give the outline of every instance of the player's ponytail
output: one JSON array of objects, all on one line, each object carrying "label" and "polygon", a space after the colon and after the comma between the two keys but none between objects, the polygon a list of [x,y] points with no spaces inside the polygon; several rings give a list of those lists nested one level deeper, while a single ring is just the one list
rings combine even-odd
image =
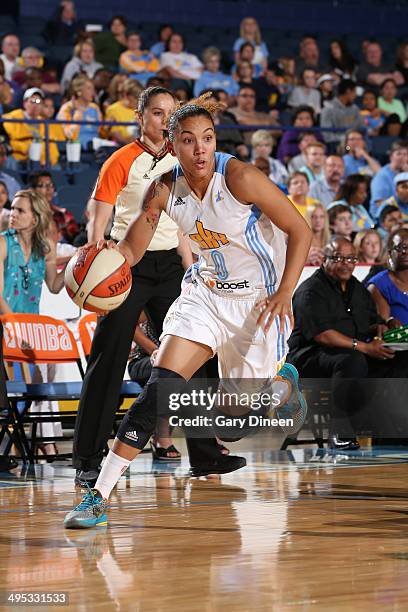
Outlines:
[{"label": "player's ponytail", "polygon": [[168,131],[169,139],[172,143],[175,138],[175,133],[180,122],[187,118],[197,116],[205,116],[214,124],[212,115],[217,112],[225,109],[225,105],[214,98],[214,94],[210,91],[208,91],[198,97],[191,100],[176,110],[170,115],[168,123]]}]

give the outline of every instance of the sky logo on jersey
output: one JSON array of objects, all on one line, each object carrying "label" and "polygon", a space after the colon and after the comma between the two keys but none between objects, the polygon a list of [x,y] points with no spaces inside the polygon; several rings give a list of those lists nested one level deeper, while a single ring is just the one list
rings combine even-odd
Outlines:
[{"label": "sky logo on jersey", "polygon": [[218,202],[220,202],[224,200],[224,198],[222,194],[221,190],[218,190],[217,194],[216,195],[215,201]]},{"label": "sky logo on jersey", "polygon": [[207,229],[205,229],[201,221],[197,220],[196,225],[197,233],[189,235],[190,239],[194,241],[198,244],[201,249],[216,249],[229,244],[229,240],[225,234],[217,232]]}]

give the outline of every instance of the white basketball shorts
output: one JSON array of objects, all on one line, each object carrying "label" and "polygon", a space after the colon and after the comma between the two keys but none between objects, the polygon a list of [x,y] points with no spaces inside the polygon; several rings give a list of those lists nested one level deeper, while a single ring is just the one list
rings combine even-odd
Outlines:
[{"label": "white basketball shorts", "polygon": [[218,357],[220,378],[269,378],[274,377],[284,361],[287,351],[287,339],[291,332],[289,321],[285,320],[285,332],[280,334],[278,317],[266,334],[256,323],[260,313],[255,308],[256,303],[267,296],[262,290],[250,298],[234,296],[234,294],[220,295],[209,288],[199,279],[183,287],[183,292],[171,306],[165,318],[161,340],[167,335],[179,336],[209,346]]}]

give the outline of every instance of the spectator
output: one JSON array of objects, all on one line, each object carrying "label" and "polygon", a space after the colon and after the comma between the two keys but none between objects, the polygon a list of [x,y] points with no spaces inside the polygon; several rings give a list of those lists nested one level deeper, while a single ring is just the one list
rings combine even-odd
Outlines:
[{"label": "spectator", "polygon": [[329,226],[333,236],[335,237],[339,237],[350,240],[353,232],[352,213],[349,206],[341,204],[334,203],[327,209],[329,217]]},{"label": "spectator", "polygon": [[[55,119],[55,107],[54,98],[48,95],[44,97],[42,107],[42,117],[45,119]],[[59,142],[63,142],[66,140],[62,124],[51,124],[48,128],[51,133],[52,140]]]},{"label": "spectator", "polygon": [[384,122],[380,130],[379,135],[381,136],[385,136],[396,139],[402,137],[403,137],[403,126],[399,117],[397,114],[392,114],[386,117]]},{"label": "spectator", "polygon": [[[293,300],[295,327],[289,340],[288,361],[296,366],[302,377],[320,378],[324,377],[333,378],[336,401],[329,427],[330,445],[335,448],[356,449],[359,445],[349,439],[343,441],[340,436],[352,437],[348,416],[360,408],[360,398],[355,400],[356,381],[369,377],[405,377],[408,373],[405,361],[383,346],[383,340],[374,336],[382,335],[378,325],[383,321],[376,313],[375,304],[370,294],[353,275],[357,258],[353,244],[349,240],[337,239],[330,242],[325,249],[325,257],[323,265],[296,289]],[[375,337],[371,342],[366,339]]]},{"label": "spectator", "polygon": [[388,242],[388,261],[389,269],[378,273],[369,280],[368,288],[377,306],[377,309],[380,315],[388,324],[390,328],[397,328],[408,324],[408,229],[397,229],[390,236]]},{"label": "spectator", "polygon": [[21,189],[19,182],[11,175],[7,173],[6,165],[8,152],[6,144],[4,142],[0,142],[0,180],[5,184],[8,196],[11,200],[14,198],[16,192]]},{"label": "spectator", "polygon": [[105,117],[106,121],[129,122],[135,123],[131,126],[111,126],[104,129],[103,136],[115,141],[120,145],[123,145],[131,142],[135,139],[138,128],[135,122],[135,110],[137,107],[139,95],[144,90],[139,82],[135,80],[128,80],[123,84],[123,88],[119,100],[107,108]]},{"label": "spectator", "polygon": [[[0,285],[2,289],[0,297],[0,310],[2,314],[13,312],[38,314],[42,288],[44,281],[51,293],[58,293],[64,287],[64,271],[57,272],[55,246],[49,239],[48,235],[51,219],[51,212],[47,202],[38,194],[30,190],[22,190],[16,193],[11,206],[9,229],[0,236],[0,250],[1,272]],[[35,384],[50,379],[51,372],[55,370],[55,366],[49,368],[36,366],[32,379]],[[43,424],[39,435],[43,436],[62,435],[61,424]],[[58,412],[58,402],[41,402],[36,404],[34,409]],[[43,454],[57,454],[57,449],[53,442],[42,445]]]},{"label": "spectator", "polygon": [[383,248],[382,247],[382,240],[378,231],[374,229],[366,229],[358,232],[355,237],[353,242],[358,259],[360,263],[374,265],[382,263]]},{"label": "spectator", "polygon": [[77,20],[74,3],[70,0],[63,0],[51,19],[47,22],[44,34],[47,41],[54,46],[73,46],[76,38],[80,30],[80,25]]},{"label": "spectator", "polygon": [[371,89],[366,89],[362,98],[362,107],[360,113],[363,118],[364,124],[370,136],[374,136],[378,135],[379,131],[383,124],[385,117],[380,109],[378,108],[377,95],[375,91]]},{"label": "spectator", "polygon": [[95,55],[97,62],[100,62],[107,69],[115,71],[117,68],[118,61],[121,53],[126,51],[126,33],[127,23],[125,17],[118,15],[116,15],[111,18],[109,25],[109,31],[98,33],[95,37]]},{"label": "spectator", "polygon": [[286,168],[279,160],[275,159],[271,156],[274,145],[274,139],[270,132],[266,130],[258,130],[253,133],[251,138],[252,152],[252,158],[253,160],[259,157],[267,159],[269,166],[268,176],[275,182],[284,185],[287,183],[288,175]]},{"label": "spectator", "polygon": [[[256,104],[256,94],[254,88],[245,84],[240,90],[237,99],[237,106],[230,109],[231,114],[233,114],[238,123],[242,125],[259,125],[264,126],[271,125],[276,125],[276,121],[267,114],[258,112],[255,110]],[[254,131],[250,130],[244,132],[243,136],[245,144],[249,145]]]},{"label": "spectator", "polygon": [[14,73],[18,67],[18,59],[20,51],[20,43],[19,39],[16,35],[12,34],[8,34],[3,37],[2,42],[1,48],[2,52],[0,58],[3,62],[5,71],[4,76],[9,82],[12,78],[13,71]]},{"label": "spectator", "polygon": [[282,93],[289,93],[296,84],[296,65],[295,58],[290,56],[281,56],[278,60],[278,68],[282,71],[283,75],[280,83],[281,87]]},{"label": "spectator", "polygon": [[392,78],[399,87],[403,84],[403,75],[391,65],[383,63],[382,58],[382,50],[381,45],[377,42],[371,40],[366,46],[363,52],[365,58],[358,68],[356,76],[358,81],[364,86],[380,87],[384,80]]},{"label": "spectator", "polygon": [[364,205],[368,196],[368,185],[367,178],[358,174],[352,174],[346,178],[344,182],[341,184],[334,203],[348,206],[352,213],[352,218],[353,232],[357,232],[363,230],[367,230],[374,227],[374,222]]},{"label": "spectator", "polygon": [[94,125],[94,121],[102,121],[102,115],[100,109],[93,101],[95,91],[92,81],[85,75],[79,75],[74,78],[71,84],[72,94],[71,99],[62,106],[58,114],[58,119],[65,120],[89,121],[87,125],[69,124],[64,124],[63,128],[66,138],[71,141],[79,140],[82,150],[88,150],[92,145],[92,139],[98,136],[99,132],[99,127]]},{"label": "spectator", "polygon": [[300,171],[297,171],[289,176],[287,185],[288,191],[288,197],[303,217],[305,216],[307,207],[318,202],[308,196],[309,182],[308,176],[304,173]]},{"label": "spectator", "polygon": [[276,63],[269,63],[263,75],[253,81],[253,85],[255,89],[257,102],[256,110],[260,112],[270,112],[273,116],[277,117],[279,112],[282,108],[282,97],[280,89],[280,83],[277,71]]},{"label": "spectator", "polygon": [[307,262],[305,263],[312,265],[321,265],[324,260],[324,247],[329,241],[330,237],[329,220],[327,211],[321,203],[316,201],[316,202],[309,205],[306,210],[305,218],[312,231],[312,241],[308,256]]},{"label": "spectator", "polygon": [[[13,157],[18,161],[27,161],[29,157],[29,152],[31,143],[36,140],[42,142],[42,149],[40,162],[43,166],[46,162],[45,139],[45,131],[44,124],[9,123],[4,122],[3,126],[9,138]],[[42,108],[44,97],[44,93],[39,88],[31,88],[26,90],[23,97],[23,108],[15,110],[2,116],[5,119],[42,119]],[[49,126],[49,160],[52,166],[58,163],[59,155],[53,126]]]},{"label": "spectator", "polygon": [[110,105],[107,103],[109,95],[109,87],[112,80],[113,74],[109,71],[104,68],[99,68],[95,73],[93,78],[93,82],[95,90],[95,101],[104,113],[105,108]]},{"label": "spectator", "polygon": [[397,141],[391,144],[390,157],[390,162],[386,165],[376,174],[371,183],[371,190],[370,213],[373,218],[377,220],[378,214],[378,209],[381,204],[396,193],[394,180],[398,174],[408,172],[408,144],[403,141]]},{"label": "spectator", "polygon": [[290,160],[288,164],[288,169],[290,173],[292,173],[298,170],[302,167],[306,165],[306,159],[304,154],[306,149],[309,144],[313,144],[319,142],[314,132],[301,131],[297,133],[298,145],[299,153]]},{"label": "spectator", "polygon": [[[56,70],[44,70],[44,56],[40,50],[34,47],[25,47],[22,52],[18,70],[13,73],[13,80],[21,86],[25,88],[34,87],[40,87],[45,93],[60,94],[60,85],[57,76]],[[34,73],[37,74],[37,78],[40,77],[40,81],[34,83],[30,78],[30,69],[34,69]],[[31,75],[33,74],[31,70]]]},{"label": "spectator", "polygon": [[383,115],[388,116],[392,114],[397,114],[402,124],[407,118],[407,114],[403,104],[400,99],[396,98],[397,92],[397,88],[394,79],[387,78],[382,84],[380,91],[381,95],[378,99],[378,108],[382,111]]},{"label": "spectator", "polygon": [[14,93],[11,87],[7,82],[3,74],[0,74],[0,114],[4,113],[9,112],[13,109],[13,97]]},{"label": "spectator", "polygon": [[311,185],[309,191],[309,196],[321,202],[326,208],[334,201],[339,190],[342,181],[344,177],[344,163],[341,157],[337,155],[331,155],[326,158],[324,165],[324,178],[314,181]]},{"label": "spectator", "polygon": [[30,188],[41,195],[47,202],[51,210],[53,219],[55,223],[58,235],[58,242],[65,242],[71,244],[79,231],[79,226],[71,212],[64,208],[57,206],[54,201],[55,195],[55,186],[51,174],[46,171],[40,171],[30,175],[28,181]]},{"label": "spectator", "polygon": [[323,108],[330,105],[334,97],[334,78],[329,74],[323,74],[317,81],[317,85],[320,98],[320,104],[321,108]]},{"label": "spectator", "polygon": [[305,165],[300,168],[300,172],[306,173],[310,185],[315,180],[323,179],[324,177],[325,148],[324,143],[316,142],[306,146],[304,151]]},{"label": "spectator", "polygon": [[403,215],[400,209],[396,206],[389,204],[384,203],[379,210],[379,217],[377,230],[381,236],[384,246],[386,246],[389,236],[393,230],[399,227],[403,223],[404,219]]},{"label": "spectator", "polygon": [[384,201],[384,204],[394,206],[398,208],[403,216],[404,220],[408,220],[408,172],[406,171],[398,174],[394,177],[394,181],[395,195],[392,196]]},{"label": "spectator", "polygon": [[307,35],[301,39],[299,49],[299,58],[296,64],[296,73],[299,77],[305,68],[309,68],[314,69],[318,77],[322,74],[328,71],[327,66],[321,63],[320,58],[320,51],[316,40],[313,36]]},{"label": "spectator", "polygon": [[[364,127],[364,123],[360,113],[360,109],[354,103],[356,96],[356,86],[354,82],[349,79],[344,79],[338,84],[337,91],[337,95],[332,102],[330,106],[326,106],[321,113],[321,127],[327,128],[346,129],[358,129]],[[325,131],[324,135],[326,142],[336,143],[341,140],[341,132],[335,132]]]},{"label": "spectator", "polygon": [[9,195],[6,183],[0,179],[0,232],[7,230],[9,222],[10,211],[11,205],[10,207],[10,202]]},{"label": "spectator", "polygon": [[263,71],[262,67],[258,64],[254,62],[255,52],[255,48],[253,44],[249,42],[244,42],[239,49],[236,63],[232,66],[231,71],[232,75],[234,76],[235,80],[239,81],[238,66],[244,62],[244,61],[249,62],[252,67],[252,78],[256,79],[262,75]]},{"label": "spectator", "polygon": [[402,75],[403,79],[402,87],[408,87],[408,42],[406,41],[399,44],[397,51],[396,70]]},{"label": "spectator", "polygon": [[[300,129],[307,130],[313,127],[315,122],[314,112],[312,108],[307,106],[299,106],[294,112],[292,119],[293,130],[286,130],[283,134],[278,147],[277,156],[283,163],[287,164],[293,156],[294,157],[300,153],[299,143]],[[316,138],[321,139],[320,134],[316,133]]]},{"label": "spectator", "polygon": [[221,52],[215,47],[208,47],[203,51],[202,58],[204,65],[204,70],[201,76],[196,81],[194,85],[194,95],[199,96],[202,91],[212,89],[222,89],[227,91],[228,95],[232,97],[236,96],[239,91],[238,85],[232,77],[220,71]]},{"label": "spectator", "polygon": [[159,59],[162,53],[164,53],[166,49],[166,45],[169,39],[173,32],[172,26],[168,24],[165,24],[160,27],[158,34],[159,39],[150,49],[151,53],[157,58]]},{"label": "spectator", "polygon": [[103,67],[101,63],[95,61],[95,49],[93,41],[89,39],[85,39],[76,45],[74,49],[74,57],[65,65],[61,80],[61,86],[64,92],[66,92],[73,77],[81,73],[85,73],[91,80],[93,78],[96,71]]},{"label": "spectator", "polygon": [[347,79],[353,79],[357,65],[355,60],[348,50],[345,43],[339,39],[334,39],[330,42],[329,55],[329,64],[332,72],[338,80]]},{"label": "spectator", "polygon": [[245,85],[249,85],[254,88],[257,80],[255,77],[255,71],[254,67],[249,60],[244,59],[236,64],[233,78],[237,83],[239,88]]},{"label": "spectator", "polygon": [[126,73],[132,78],[137,78],[143,85],[146,83],[147,79],[154,75],[160,67],[160,64],[157,58],[148,50],[142,50],[142,40],[140,35],[136,32],[130,32],[127,36],[127,50],[122,53],[119,58],[119,66],[122,71]]},{"label": "spectator", "polygon": [[123,94],[124,83],[127,82],[128,78],[125,74],[115,74],[112,79],[109,85],[108,90],[108,97],[106,101],[107,106],[114,103],[118,101]]},{"label": "spectator", "polygon": [[170,37],[167,44],[166,50],[160,57],[161,66],[173,79],[194,80],[198,79],[202,73],[202,65],[199,59],[194,55],[184,51],[185,45],[184,38],[179,33],[173,33]]},{"label": "spectator", "polygon": [[381,165],[372,157],[368,154],[365,140],[362,133],[358,130],[352,129],[346,132],[344,143],[345,154],[343,155],[343,159],[345,166],[345,175],[346,177],[352,174],[359,174],[371,176],[375,175],[381,168]]},{"label": "spectator", "polygon": [[254,65],[259,67],[259,75],[266,69],[268,56],[269,53],[266,45],[262,40],[260,29],[257,21],[252,17],[246,17],[241,21],[240,28],[240,36],[234,43],[233,49],[235,56],[235,62],[238,63],[239,59],[239,53],[244,43],[250,42],[254,49],[254,54],[252,62]]},{"label": "spectator", "polygon": [[314,69],[310,68],[306,68],[302,71],[300,79],[302,83],[295,87],[289,96],[288,101],[288,106],[293,107],[297,107],[301,105],[306,105],[312,107],[316,115],[320,114],[321,108],[320,95],[316,88],[317,84],[316,73]]}]

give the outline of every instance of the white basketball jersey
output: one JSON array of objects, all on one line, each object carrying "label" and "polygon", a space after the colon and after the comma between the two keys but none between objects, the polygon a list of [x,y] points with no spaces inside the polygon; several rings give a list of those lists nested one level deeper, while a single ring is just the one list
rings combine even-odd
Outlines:
[{"label": "white basketball jersey", "polygon": [[193,251],[199,255],[199,261],[186,272],[186,280],[199,274],[202,281],[214,291],[222,295],[248,296],[265,288],[268,294],[274,293],[280,284],[286,257],[286,235],[280,230],[254,205],[244,204],[236,199],[228,189],[225,178],[226,166],[232,155],[216,152],[215,157],[215,171],[202,201],[193,193],[183,175],[181,167],[178,163],[173,170],[173,180],[171,193],[166,208],[167,213],[190,239]]}]

